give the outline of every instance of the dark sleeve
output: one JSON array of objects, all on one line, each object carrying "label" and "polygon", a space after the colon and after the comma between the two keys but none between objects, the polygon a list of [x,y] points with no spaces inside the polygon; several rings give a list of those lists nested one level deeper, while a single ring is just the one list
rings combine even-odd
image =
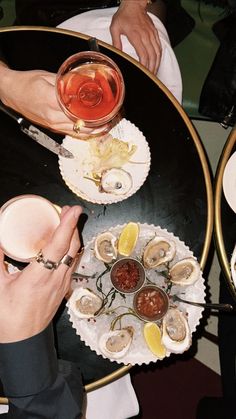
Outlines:
[{"label": "dark sleeve", "polygon": [[4,390],[5,395],[9,400],[9,411],[7,418],[16,419],[20,418],[29,419],[34,419],[37,417],[44,419],[50,419],[54,418],[61,419],[77,419],[81,417],[82,400],[83,388],[79,369],[72,363],[65,361],[57,361],[52,326],[50,325],[46,330],[33,337],[16,343],[0,344],[0,375]]},{"label": "dark sleeve", "polygon": [[201,93],[199,103],[199,113],[221,123],[226,128],[229,126],[234,126],[236,122],[236,42],[236,15],[232,15],[227,23],[225,27],[226,33],[220,44],[210,69],[204,82]]}]

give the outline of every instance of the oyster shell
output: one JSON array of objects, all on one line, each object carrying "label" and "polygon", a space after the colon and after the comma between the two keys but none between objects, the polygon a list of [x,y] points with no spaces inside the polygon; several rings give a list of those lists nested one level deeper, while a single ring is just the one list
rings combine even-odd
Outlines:
[{"label": "oyster shell", "polygon": [[124,195],[128,193],[132,187],[133,183],[131,175],[126,171],[122,169],[118,168],[114,168],[103,171],[100,182],[100,191],[117,195]]},{"label": "oyster shell", "polygon": [[163,319],[162,326],[162,342],[165,347],[170,351],[174,353],[182,353],[190,347],[192,341],[190,328],[186,318],[184,314],[179,310],[174,308],[170,308],[166,314]]},{"label": "oyster shell", "polygon": [[118,251],[117,248],[117,238],[111,232],[107,231],[98,235],[95,240],[94,247],[94,251],[96,258],[106,263],[110,263],[117,258]]},{"label": "oyster shell", "polygon": [[176,247],[174,241],[169,240],[163,237],[157,236],[147,244],[144,250],[143,257],[143,263],[146,268],[155,268],[165,263],[170,261],[174,258],[176,251]]},{"label": "oyster shell", "polygon": [[99,340],[99,347],[102,352],[106,357],[111,358],[117,359],[123,357],[128,351],[130,347],[132,340],[134,332],[133,327],[129,326],[122,329],[110,331],[102,335]]},{"label": "oyster shell", "polygon": [[95,317],[97,312],[101,309],[103,302],[102,298],[89,289],[87,288],[76,288],[73,292],[69,302],[70,307],[73,311],[76,316],[80,318],[91,318]]},{"label": "oyster shell", "polygon": [[172,266],[170,270],[170,279],[172,283],[182,286],[189,285],[193,284],[199,278],[200,272],[200,268],[199,264],[196,259],[189,257],[191,258],[186,258],[179,261]]}]

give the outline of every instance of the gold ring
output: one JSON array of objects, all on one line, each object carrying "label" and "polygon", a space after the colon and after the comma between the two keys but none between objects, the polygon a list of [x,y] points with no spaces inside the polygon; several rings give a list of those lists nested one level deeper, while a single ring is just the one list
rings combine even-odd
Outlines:
[{"label": "gold ring", "polygon": [[81,127],[85,126],[84,125],[84,121],[80,119],[79,119],[74,123],[73,127],[73,131],[77,133],[79,133],[81,129]]},{"label": "gold ring", "polygon": [[73,263],[74,259],[74,258],[67,254],[65,255],[64,255],[62,259],[61,259],[59,263],[62,264],[64,264],[68,266],[69,267],[71,267]]},{"label": "gold ring", "polygon": [[78,124],[76,122],[73,127],[73,131],[76,133],[79,133],[80,131],[80,126],[76,125]]},{"label": "gold ring", "polygon": [[55,262],[49,259],[45,259],[43,254],[41,249],[38,254],[37,254],[35,258],[38,263],[42,263],[45,268],[50,270],[57,269],[60,263],[60,260],[59,262]]},{"label": "gold ring", "polygon": [[62,257],[58,262],[55,262],[49,259],[46,259],[43,254],[42,250],[41,249],[35,258],[37,262],[43,264],[43,266],[47,269],[51,270],[56,269],[62,264],[64,264],[70,267],[72,266],[74,259],[74,258],[67,254]]}]

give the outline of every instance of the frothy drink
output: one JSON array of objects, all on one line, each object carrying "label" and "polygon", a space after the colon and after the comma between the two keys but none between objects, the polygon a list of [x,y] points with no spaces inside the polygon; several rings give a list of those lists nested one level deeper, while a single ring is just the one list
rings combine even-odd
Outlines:
[{"label": "frothy drink", "polygon": [[38,254],[38,253],[51,238],[60,221],[59,213],[50,201],[37,195],[22,195],[14,198],[4,204],[0,211],[0,245],[6,255],[16,260],[25,262],[30,260]]}]

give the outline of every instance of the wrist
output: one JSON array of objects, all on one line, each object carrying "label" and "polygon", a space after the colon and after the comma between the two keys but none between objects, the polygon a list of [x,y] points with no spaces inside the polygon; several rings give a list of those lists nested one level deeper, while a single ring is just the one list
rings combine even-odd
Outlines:
[{"label": "wrist", "polygon": [[15,71],[8,68],[6,64],[1,62],[0,63],[0,81],[1,79],[0,86],[0,98],[3,102],[5,96],[7,97],[9,92],[12,81],[14,78]]},{"label": "wrist", "polygon": [[124,4],[132,4],[143,6],[141,7],[145,8],[149,5],[153,3],[156,0],[118,0],[118,3],[119,5]]}]

